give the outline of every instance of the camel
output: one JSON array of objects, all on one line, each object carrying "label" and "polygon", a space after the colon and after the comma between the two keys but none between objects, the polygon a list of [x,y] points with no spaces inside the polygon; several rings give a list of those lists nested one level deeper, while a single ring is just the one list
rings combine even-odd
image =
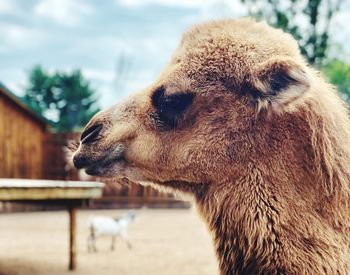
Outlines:
[{"label": "camel", "polygon": [[126,178],[132,181],[192,197],[199,212],[211,232],[221,274],[350,274],[349,195],[350,169],[350,124],[347,109],[334,88],[314,69],[309,66],[301,55],[296,42],[289,34],[248,18],[218,21],[196,25],[186,32],[167,66],[156,81],[146,89],[99,113],[89,122],[81,136],[80,144],[73,157],[74,165],[91,175]]}]

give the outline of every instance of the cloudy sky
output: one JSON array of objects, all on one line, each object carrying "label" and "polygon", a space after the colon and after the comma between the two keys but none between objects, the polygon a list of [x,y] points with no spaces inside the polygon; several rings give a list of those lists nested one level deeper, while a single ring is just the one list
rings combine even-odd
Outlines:
[{"label": "cloudy sky", "polygon": [[[245,9],[238,0],[107,0],[102,1],[94,0],[0,0],[0,82],[2,82],[18,95],[22,94],[27,82],[28,71],[35,65],[39,64],[51,71],[81,69],[85,77],[90,80],[93,86],[100,95],[100,106],[105,107],[117,101],[129,93],[137,91],[148,85],[159,73],[168,60],[172,52],[176,47],[182,32],[194,23],[224,17],[238,17],[247,14]],[[350,38],[350,29],[346,23],[350,15],[350,5],[346,6],[337,17],[333,28],[335,32],[335,39],[341,44],[345,44],[345,37]]]}]

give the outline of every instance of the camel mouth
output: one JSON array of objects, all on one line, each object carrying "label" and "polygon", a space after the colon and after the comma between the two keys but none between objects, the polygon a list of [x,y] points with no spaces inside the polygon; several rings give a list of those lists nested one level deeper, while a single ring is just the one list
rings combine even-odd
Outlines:
[{"label": "camel mouth", "polygon": [[102,156],[96,159],[92,159],[82,154],[77,151],[73,158],[73,163],[77,169],[84,169],[87,174],[93,176],[106,176],[103,174],[109,174],[110,170],[119,170],[126,166],[127,161],[124,155],[125,151],[125,147],[123,144],[119,144],[114,148],[105,152],[104,152]]},{"label": "camel mouth", "polygon": [[110,173],[111,170],[115,171],[117,170],[121,170],[125,167],[127,163],[126,159],[122,156],[115,158],[111,158],[108,156],[106,156],[84,168],[85,172],[89,175],[94,176],[104,176],[108,177]]}]

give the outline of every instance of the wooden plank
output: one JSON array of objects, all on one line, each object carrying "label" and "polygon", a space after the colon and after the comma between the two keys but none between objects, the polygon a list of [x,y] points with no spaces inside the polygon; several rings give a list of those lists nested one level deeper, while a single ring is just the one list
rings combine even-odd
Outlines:
[{"label": "wooden plank", "polygon": [[53,199],[51,200],[62,199],[82,199],[97,198],[101,197],[102,193],[102,188],[71,188],[73,187],[67,188],[33,188],[27,187],[29,188],[0,188],[0,200],[4,201],[23,200],[46,200]]},{"label": "wooden plank", "polygon": [[76,268],[76,208],[72,206],[70,206],[68,210],[69,212],[69,270],[75,270]]},{"label": "wooden plank", "polygon": [[33,200],[66,199],[84,199],[97,198],[101,197],[102,193],[103,184],[98,182],[85,182],[63,181],[41,180],[8,179],[0,179],[0,200],[6,201],[17,200]]},{"label": "wooden plank", "polygon": [[25,179],[0,178],[0,188],[25,188],[29,187],[36,188],[70,188],[68,187],[77,188],[101,188],[105,185],[104,184],[99,182],[93,181],[69,181],[49,180],[45,180]]}]

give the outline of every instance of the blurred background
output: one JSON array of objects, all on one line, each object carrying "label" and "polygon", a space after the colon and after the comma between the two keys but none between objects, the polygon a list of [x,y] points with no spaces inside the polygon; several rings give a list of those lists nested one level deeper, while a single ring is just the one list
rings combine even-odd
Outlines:
[{"label": "blurred background", "polygon": [[[211,241],[205,227],[193,212],[190,203],[181,201],[168,194],[161,194],[149,188],[86,176],[75,170],[67,160],[65,149],[69,141],[79,139],[79,133],[87,122],[96,112],[117,102],[129,94],[142,90],[156,78],[178,44],[182,33],[193,24],[209,20],[251,16],[291,33],[299,43],[301,52],[311,65],[317,68],[338,90],[346,102],[350,104],[350,24],[350,0],[119,0],[0,0],[0,178],[101,181],[105,183],[102,197],[83,205],[78,218],[78,249],[80,262],[77,274],[92,274],[103,272],[107,274],[217,274],[215,257],[211,247]],[[50,204],[36,204],[1,201],[0,206],[0,241],[3,245],[0,251],[0,274],[63,274],[66,251],[66,220],[62,207]],[[130,226],[130,238],[134,248],[130,250],[122,243],[117,245],[116,251],[109,251],[109,240],[101,241],[101,253],[91,254],[86,252],[87,225],[90,215],[121,216],[130,209],[137,209],[137,218]]]}]

